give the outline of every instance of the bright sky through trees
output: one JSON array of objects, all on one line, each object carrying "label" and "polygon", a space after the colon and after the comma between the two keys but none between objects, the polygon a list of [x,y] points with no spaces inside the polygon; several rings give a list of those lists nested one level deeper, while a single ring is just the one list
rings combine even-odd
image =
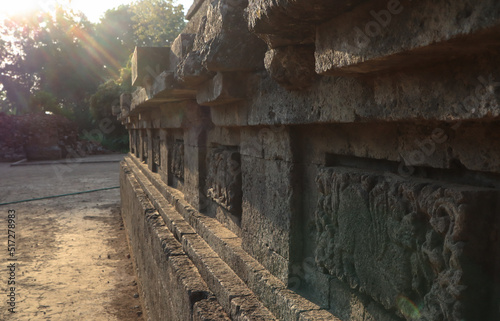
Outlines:
[{"label": "bright sky through trees", "polygon": [[78,7],[78,0],[14,0],[11,5],[0,10],[0,111],[19,115],[32,112],[47,111],[60,114],[72,119],[81,121],[80,128],[90,128],[93,122],[107,116],[111,106],[121,93],[132,92],[130,76],[130,56],[136,46],[169,46],[185,26],[183,6],[178,0],[143,0],[139,1],[121,0],[99,0],[107,6],[100,5],[101,18],[92,17],[87,10],[95,10],[96,5],[93,1],[85,0],[85,7]]},{"label": "bright sky through trees", "polygon": [[[134,0],[15,0],[13,1],[9,1],[8,5],[4,5],[0,11],[0,20],[6,16],[17,15],[24,15],[34,11],[54,11],[55,4],[59,3],[60,4],[75,11],[80,11],[84,13],[90,21],[97,23],[107,9],[115,8],[122,4],[128,4],[134,2]],[[184,12],[187,12],[194,0],[176,0],[174,4],[182,4],[184,7]]]}]

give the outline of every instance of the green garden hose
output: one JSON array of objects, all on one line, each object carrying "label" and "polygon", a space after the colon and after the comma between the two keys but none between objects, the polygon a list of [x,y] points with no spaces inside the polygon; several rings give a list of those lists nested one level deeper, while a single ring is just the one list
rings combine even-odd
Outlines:
[{"label": "green garden hose", "polygon": [[55,198],[69,196],[82,194],[95,192],[107,190],[116,189],[120,187],[118,186],[114,186],[116,187],[111,187],[103,188],[92,190],[78,192],[65,194],[56,195],[43,197],[30,199],[15,201],[3,203],[0,203],[0,206],[14,204],[28,202],[40,200]]}]

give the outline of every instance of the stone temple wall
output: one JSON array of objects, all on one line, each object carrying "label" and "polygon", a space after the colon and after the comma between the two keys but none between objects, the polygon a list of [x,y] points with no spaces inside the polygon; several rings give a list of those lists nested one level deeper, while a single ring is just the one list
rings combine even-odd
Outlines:
[{"label": "stone temple wall", "polygon": [[122,96],[119,117],[130,133],[130,154],[122,161],[122,207],[149,320],[260,320],[447,321],[500,320],[500,2],[496,0],[372,0],[196,0],[189,11],[187,27],[169,48],[136,48],[133,61],[133,83],[138,89]]}]

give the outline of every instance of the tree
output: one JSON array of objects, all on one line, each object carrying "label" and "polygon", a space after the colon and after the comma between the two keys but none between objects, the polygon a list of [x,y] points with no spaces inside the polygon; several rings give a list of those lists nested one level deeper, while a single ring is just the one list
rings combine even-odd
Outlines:
[{"label": "tree", "polygon": [[0,82],[2,89],[4,98],[2,102],[3,108],[14,112],[19,113],[28,109],[28,99],[31,87],[34,86],[35,79],[30,72],[30,65],[26,63],[23,54],[22,47],[32,46],[32,39],[20,39],[26,32],[27,28],[21,28],[22,24],[14,20],[7,19],[1,22],[0,27],[1,46],[0,55]]},{"label": "tree", "polygon": [[29,102],[29,107],[32,112],[43,112],[48,111],[58,113],[60,106],[57,102],[57,99],[51,93],[43,91],[39,91],[31,95]]},{"label": "tree", "polygon": [[115,116],[112,115],[112,107],[120,105],[120,95],[123,93],[127,93],[131,91],[131,72],[128,64],[128,66],[120,70],[121,77],[117,80],[111,79],[100,85],[95,93],[90,98],[89,105],[90,103],[90,112],[93,118],[97,123],[101,123],[103,120],[107,123],[111,124],[114,128],[119,128],[108,135],[113,137],[117,137],[121,135],[125,135],[128,137],[127,133]]},{"label": "tree", "polygon": [[105,67],[105,74],[107,78],[119,78],[121,68],[126,65],[136,44],[136,37],[134,32],[133,21],[132,19],[133,15],[128,5],[123,5],[106,11],[103,18],[101,18],[100,22],[96,27],[96,43],[101,49],[101,60]]},{"label": "tree", "polygon": [[182,5],[174,5],[172,0],[144,0],[135,3],[131,6],[132,18],[134,22],[134,28],[137,39],[137,46],[167,46],[171,44],[180,33],[185,26],[185,23]]},{"label": "tree", "polygon": [[112,106],[119,104],[119,98],[121,93],[121,89],[119,84],[114,80],[108,80],[108,81],[100,85],[97,90],[90,99],[90,111],[94,119],[99,120],[106,118],[116,118],[112,114]]},{"label": "tree", "polygon": [[96,90],[102,74],[99,57],[92,46],[93,25],[81,14],[76,14],[61,7],[57,7],[55,15],[45,12],[40,12],[31,16],[8,18],[2,23],[2,37],[5,41],[1,52],[0,81],[9,105],[19,111],[29,111],[29,98],[31,94],[40,91],[49,93],[55,97],[58,103],[70,111],[78,101],[82,101],[92,92]]},{"label": "tree", "polygon": [[[102,61],[107,64],[111,77],[100,86],[90,99],[90,111],[94,119],[98,122],[104,119],[111,118],[111,107],[119,102],[120,93],[131,92],[130,56],[135,46],[167,46],[176,38],[185,25],[182,5],[173,6],[172,0],[144,0],[129,6],[122,6],[107,11],[104,17],[96,27],[96,38],[104,51]],[[117,62],[121,63],[124,67],[118,68]]]},{"label": "tree", "polygon": [[48,111],[66,116],[77,121],[81,129],[87,129],[106,118],[111,118],[111,106],[118,101],[121,93],[132,91],[130,79],[130,56],[135,46],[169,46],[185,26],[182,5],[173,5],[173,0],[143,0],[133,4],[108,10],[98,25],[92,25],[83,14],[71,11],[60,6],[56,8],[55,13],[37,12],[27,16],[11,17],[0,22],[0,110],[18,114],[33,111]]},{"label": "tree", "polygon": [[96,90],[97,85],[102,77],[102,63],[93,39],[93,25],[81,14],[76,14],[59,6],[54,17],[47,14],[39,32],[38,42],[35,49],[31,54],[30,61],[38,65],[34,68],[40,79],[38,89],[53,93],[63,103],[69,106],[76,102],[84,100],[89,94]]}]

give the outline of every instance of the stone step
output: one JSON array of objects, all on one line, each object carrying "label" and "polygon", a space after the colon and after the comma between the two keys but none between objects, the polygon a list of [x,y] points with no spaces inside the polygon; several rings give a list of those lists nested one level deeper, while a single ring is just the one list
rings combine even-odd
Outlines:
[{"label": "stone step", "polygon": [[148,199],[131,170],[126,165],[122,167],[121,178],[122,213],[132,251],[134,265],[138,275],[139,287],[142,293],[141,297],[145,306],[146,315],[149,320],[205,320],[209,315],[212,320],[230,320],[202,278],[195,266],[183,250],[181,245],[167,227],[163,219]]},{"label": "stone step", "polygon": [[238,312],[247,314],[254,310],[256,318],[267,314],[265,311],[272,312],[277,319],[302,321],[311,320],[338,320],[332,314],[287,288],[286,285],[268,271],[258,262],[242,249],[241,239],[215,219],[201,214],[185,201],[182,193],[166,185],[159,175],[148,170],[146,166],[134,157],[126,157],[125,161],[128,167],[132,169],[142,188],[160,214],[171,231],[182,244],[184,250],[199,270],[203,278],[231,318],[238,317]]},{"label": "stone step", "polygon": [[[196,279],[200,276],[204,284],[208,285],[209,293],[215,295],[217,301],[232,320],[275,320],[274,316],[267,310],[257,298],[229,267],[217,255],[208,245],[187,223],[183,224],[174,208],[170,206],[158,207],[158,197],[154,199],[155,205],[151,204],[148,197],[146,202],[150,204],[151,208],[145,210],[151,222],[158,221],[171,223],[165,225],[166,229],[160,230],[162,223],[151,223],[156,230],[150,233],[151,239],[142,236],[137,240],[146,239],[147,245],[151,246],[152,255],[161,250],[153,245],[160,239],[163,248],[162,252],[167,254],[167,257],[187,257],[189,262],[182,262],[189,267],[195,267],[197,271],[175,270],[168,273],[172,275],[177,275],[181,280]],[[155,193],[153,185],[147,183],[147,179],[134,164],[128,163],[128,168],[134,177],[128,179],[137,181],[139,191],[144,191],[148,194]],[[156,260],[143,260],[143,266],[154,265],[149,269],[154,272],[145,276],[153,279],[156,273],[160,273],[165,270],[162,263],[162,259],[158,260],[156,256]],[[210,311],[216,310],[215,304],[200,304],[200,308],[208,306]],[[205,292],[198,290],[201,294],[197,296],[213,299]],[[185,287],[187,295],[195,290],[195,287]],[[169,293],[173,292],[166,286],[162,292]],[[159,214],[155,207],[159,208],[162,215]],[[179,276],[181,272],[188,275]],[[151,293],[156,291],[147,291]],[[175,238],[174,235],[180,238]]]}]

